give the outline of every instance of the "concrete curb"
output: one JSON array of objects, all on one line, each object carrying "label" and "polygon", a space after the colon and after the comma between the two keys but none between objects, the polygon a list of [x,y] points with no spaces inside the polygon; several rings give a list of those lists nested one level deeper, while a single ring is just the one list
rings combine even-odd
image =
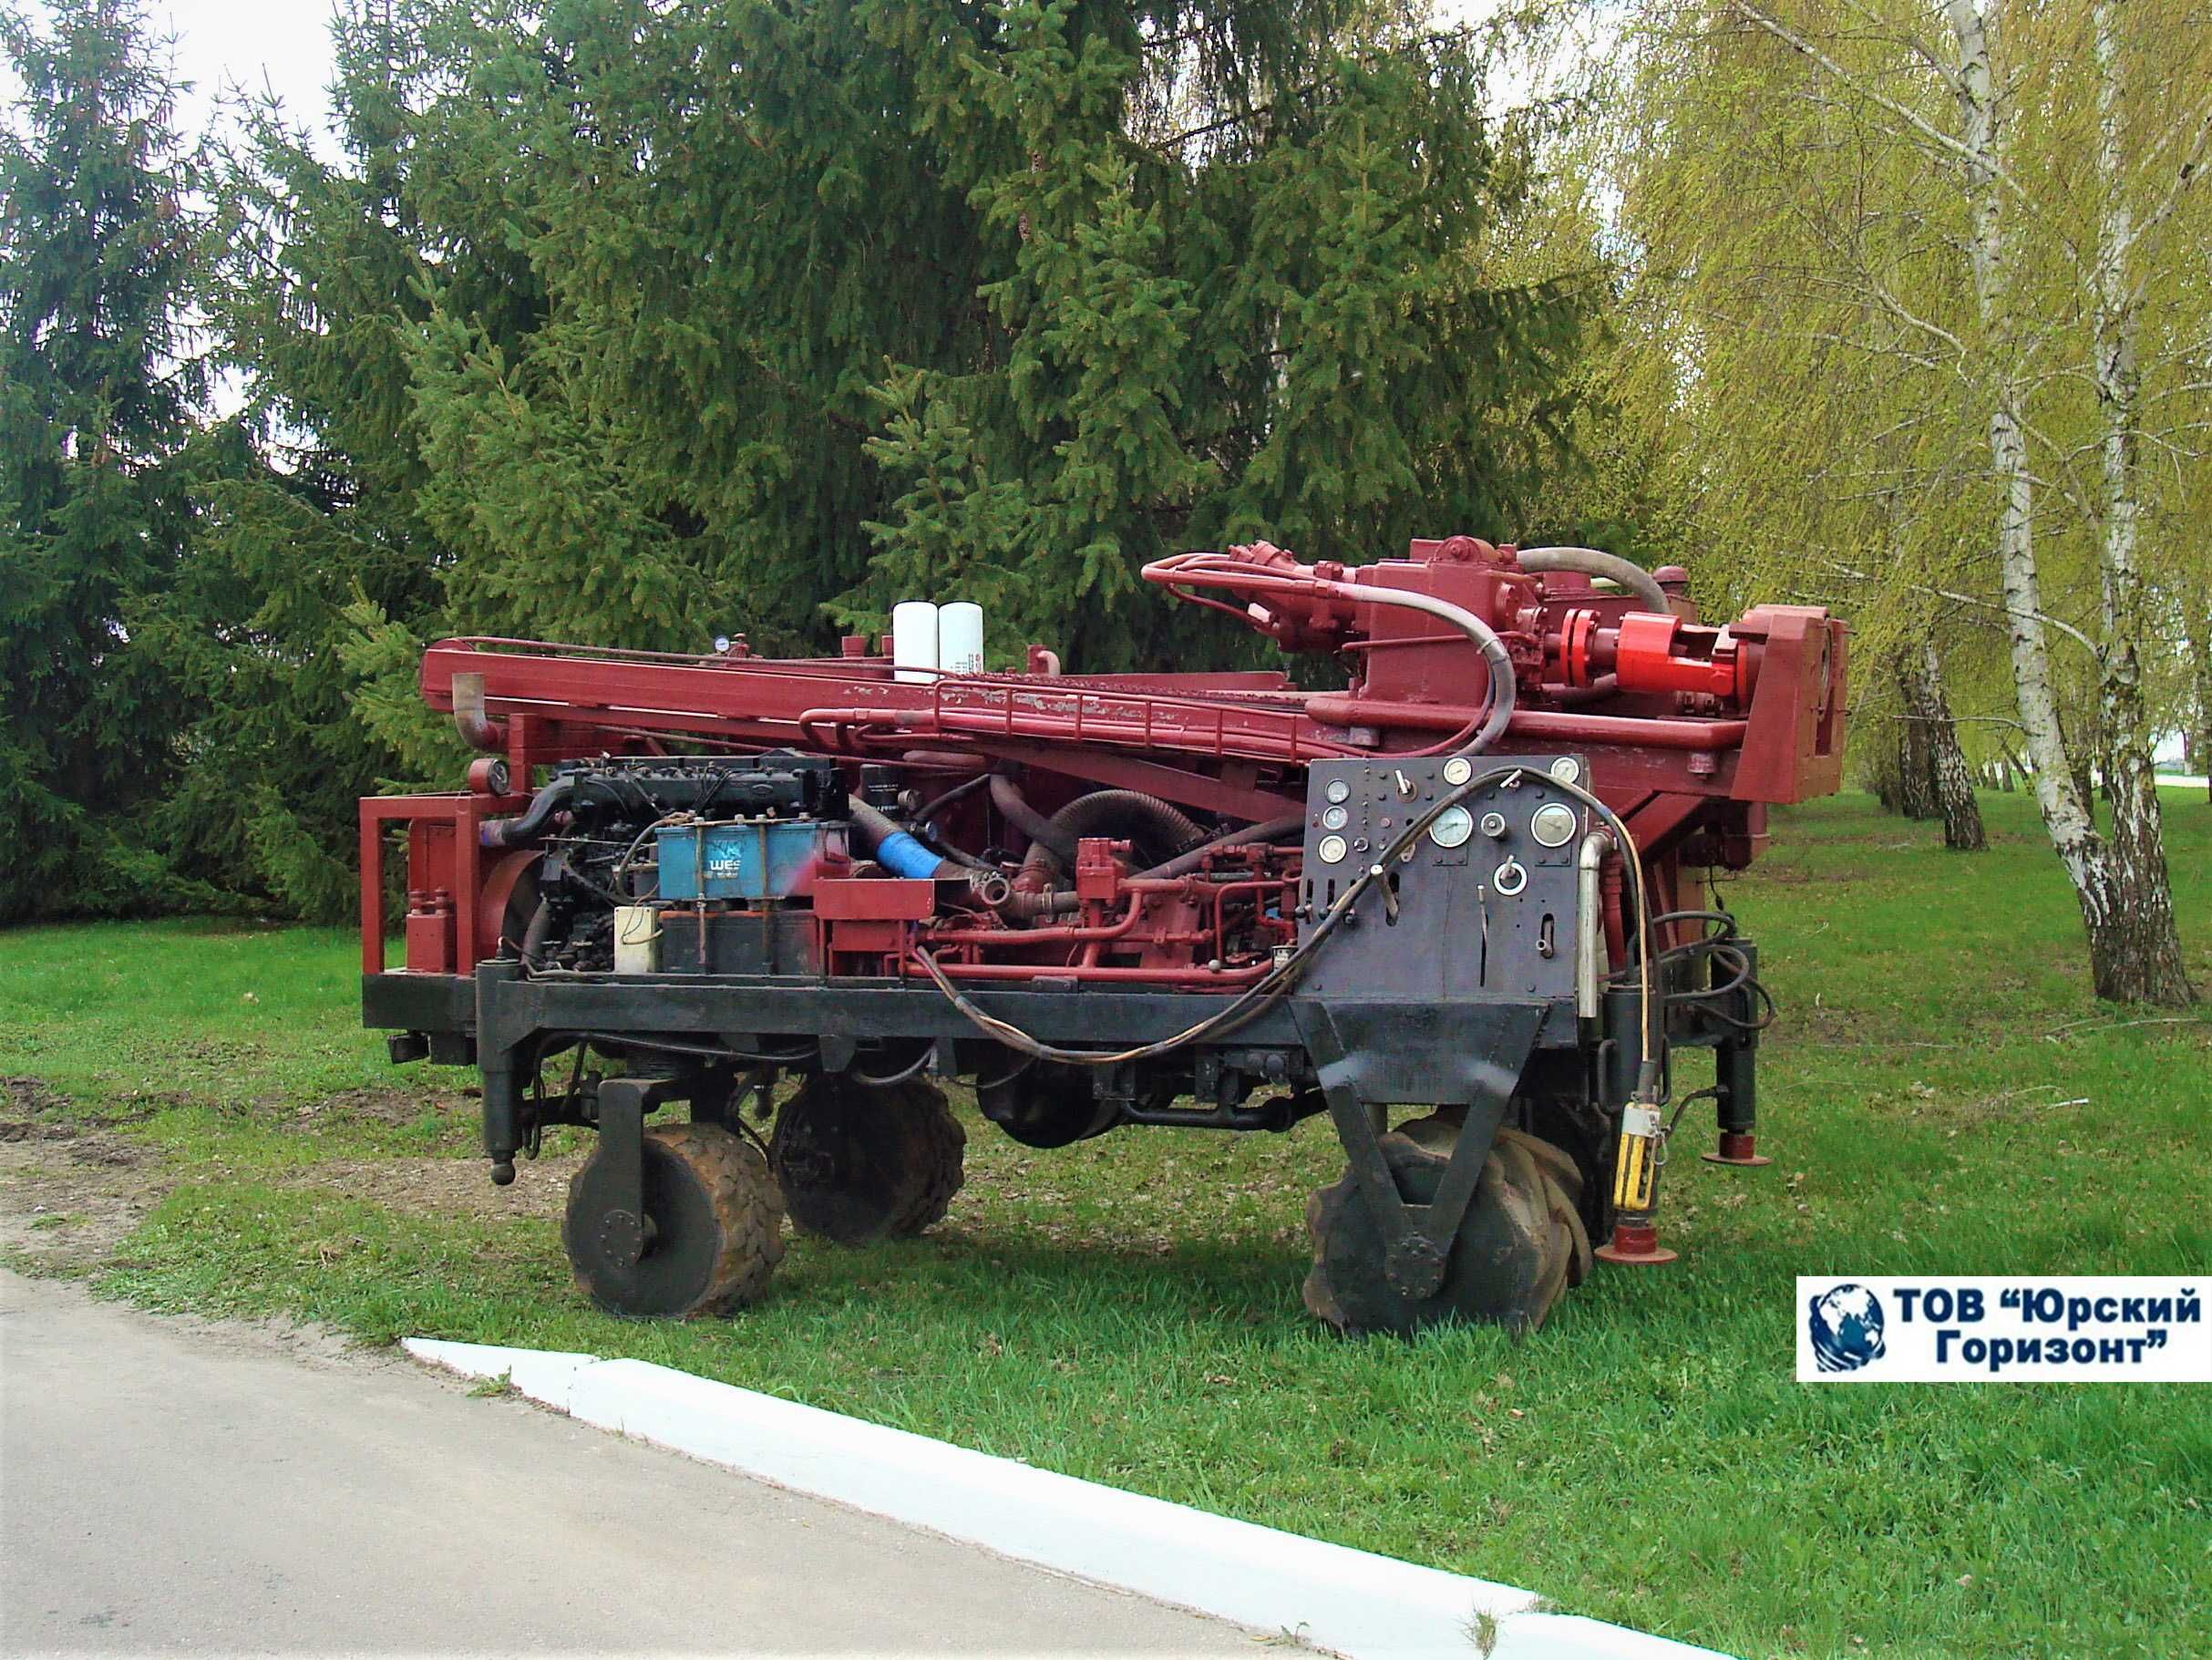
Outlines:
[{"label": "concrete curb", "polygon": [[403,1345],[416,1358],[473,1378],[507,1376],[517,1392],[590,1423],[797,1490],[974,1543],[1007,1557],[1216,1616],[1266,1633],[1292,1632],[1315,1646],[1359,1660],[1712,1660],[1714,1653],[1594,1621],[1541,1613],[1535,1593],[1203,1512],[639,1361],[413,1338]]}]

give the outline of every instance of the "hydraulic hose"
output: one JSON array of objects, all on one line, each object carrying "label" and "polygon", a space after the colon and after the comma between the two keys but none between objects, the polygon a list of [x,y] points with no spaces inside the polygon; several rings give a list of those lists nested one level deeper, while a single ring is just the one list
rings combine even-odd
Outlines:
[{"label": "hydraulic hose", "polygon": [[1317,576],[1301,567],[1298,574],[1220,554],[1192,552],[1152,562],[1140,574],[1184,598],[1225,612],[1266,633],[1268,625],[1230,605],[1188,590],[1212,586],[1245,595],[1286,594],[1310,599],[1322,594],[1353,605],[1380,604],[1415,611],[1442,621],[1464,634],[1481,654],[1490,675],[1490,696],[1484,715],[1446,740],[1405,753],[1412,756],[1483,752],[1503,735],[1511,718],[1517,696],[1516,673],[1509,652],[1493,626],[1462,606],[1415,591],[1378,585],[1356,584]]},{"label": "hydraulic hose", "polygon": [[1234,847],[1280,840],[1303,829],[1305,821],[1303,814],[1293,814],[1250,826],[1221,835],[1149,870],[1139,872],[1137,880],[1170,880],[1195,871],[1209,855]]},{"label": "hydraulic hose", "polygon": [[1626,559],[1595,549],[1578,547],[1546,547],[1519,550],[1518,559],[1521,570],[1537,574],[1561,570],[1610,581],[1640,600],[1644,610],[1663,615],[1672,614],[1672,607],[1653,575]]},{"label": "hydraulic hose", "polygon": [[1404,590],[1357,587],[1347,583],[1324,584],[1347,599],[1389,604],[1420,612],[1460,628],[1480,650],[1491,676],[1491,693],[1488,706],[1477,728],[1469,736],[1457,735],[1443,743],[1408,753],[1415,755],[1487,751],[1505,731],[1513,713],[1517,693],[1516,675],[1510,655],[1496,631],[1485,621],[1461,607],[1428,595]]}]

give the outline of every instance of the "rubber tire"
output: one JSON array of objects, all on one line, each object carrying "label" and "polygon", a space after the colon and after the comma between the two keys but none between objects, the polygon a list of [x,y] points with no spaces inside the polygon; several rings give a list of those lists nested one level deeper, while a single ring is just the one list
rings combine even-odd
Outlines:
[{"label": "rubber tire", "polygon": [[802,1232],[848,1245],[919,1234],[942,1219],[964,1179],[965,1132],[937,1088],[920,1078],[888,1087],[870,1087],[828,1074],[815,1074],[778,1109],[769,1144],[769,1166],[795,1226]]},{"label": "rubber tire", "polygon": [[749,1304],[762,1297],[784,1253],[781,1199],[757,1149],[717,1124],[688,1123],[651,1127],[643,1137],[643,1181],[646,1213],[654,1226],[654,1238],[635,1267],[621,1268],[607,1261],[595,1243],[608,1204],[599,1189],[605,1169],[598,1152],[571,1181],[562,1236],[579,1286],[599,1308],[622,1315],[685,1318]]},{"label": "rubber tire", "polygon": [[[1349,1335],[1383,1332],[1408,1335],[1436,1324],[1497,1323],[1519,1335],[1539,1327],[1565,1290],[1587,1277],[1593,1257],[1576,1204],[1582,1181],[1572,1160],[1561,1150],[1514,1128],[1499,1129],[1435,1294],[1410,1298],[1388,1284],[1383,1234],[1349,1167],[1339,1182],[1312,1193],[1306,1210],[1315,1256],[1302,1290],[1309,1311]],[[1381,1137],[1382,1150],[1401,1194],[1410,1203],[1431,1203],[1449,1160],[1462,1115],[1438,1113],[1410,1122]]]}]

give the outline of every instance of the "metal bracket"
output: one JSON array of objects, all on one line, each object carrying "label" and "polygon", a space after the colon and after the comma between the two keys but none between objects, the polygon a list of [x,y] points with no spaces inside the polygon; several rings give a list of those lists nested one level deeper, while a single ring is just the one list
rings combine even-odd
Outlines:
[{"label": "metal bracket", "polygon": [[677,1081],[664,1078],[610,1077],[599,1081],[595,1116],[600,1145],[594,1160],[602,1163],[610,1204],[598,1222],[607,1256],[622,1267],[633,1267],[650,1242],[650,1227],[643,1194],[643,1146],[645,1113],[675,1092]]},{"label": "metal bracket", "polygon": [[1393,1287],[1406,1297],[1432,1295],[1442,1283],[1452,1248],[1507,1108],[1518,1067],[1503,1091],[1491,1090],[1471,1104],[1432,1203],[1409,1204],[1400,1192],[1380,1145],[1382,1127],[1353,1086],[1355,1065],[1326,1022],[1320,1022],[1308,1033],[1308,1045],[1318,1066],[1320,1083],[1355,1181],[1376,1222],[1385,1244],[1385,1273]]}]

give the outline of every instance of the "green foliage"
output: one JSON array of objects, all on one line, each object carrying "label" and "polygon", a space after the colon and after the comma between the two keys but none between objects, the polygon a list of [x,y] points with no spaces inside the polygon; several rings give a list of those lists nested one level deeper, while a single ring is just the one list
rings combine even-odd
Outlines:
[{"label": "green foliage", "polygon": [[111,0],[62,0],[45,26],[15,8],[0,11],[0,45],[24,91],[0,139],[0,686],[6,689],[0,734],[0,921],[76,910],[115,913],[210,897],[172,882],[149,849],[144,815],[175,777],[179,691],[166,664],[133,625],[134,613],[170,587],[190,530],[188,446],[206,387],[180,315],[195,229],[188,204],[196,180],[169,124],[176,84],[140,11]]},{"label": "green foliage", "polygon": [[[10,26],[38,99],[29,134],[11,142],[9,452],[8,672],[30,692],[0,751],[18,842],[41,851],[11,872],[8,908],[129,909],[153,894],[124,843],[157,849],[163,883],[334,920],[350,905],[355,797],[390,783],[449,789],[464,752],[418,706],[414,661],[422,641],[468,633],[680,650],[741,629],[766,653],[817,653],[911,594],[982,600],[999,662],[1041,638],[1084,669],[1181,665],[1258,650],[1145,587],[1137,568],[1165,552],[1264,534],[1315,557],[1373,558],[1420,532],[1511,534],[1543,519],[1539,483],[1568,462],[1582,329],[1597,295],[1573,275],[1488,280],[1479,250],[1530,210],[1531,174],[1520,139],[1486,116],[1481,57],[1465,35],[1422,33],[1409,10],[1335,0],[832,0],[827,4],[395,0],[341,12],[332,134],[304,133],[265,98],[234,109],[204,160],[210,223],[193,224],[140,30],[89,0],[57,42]],[[197,433],[207,369],[182,356],[176,306],[188,286],[242,395],[234,413]],[[91,259],[120,235],[132,260]]]},{"label": "green foliage", "polygon": [[[478,6],[418,0],[351,25],[338,92],[351,160],[332,169],[266,119],[231,176],[252,263],[233,263],[232,328],[274,418],[313,432],[353,488],[323,510],[400,518],[427,589],[375,599],[406,625],[677,648],[740,627],[766,650],[821,650],[836,627],[875,627],[904,595],[971,593],[989,605],[998,655],[1043,636],[1090,668],[1175,660],[1201,637],[1136,583],[1141,562],[1187,545],[1266,531],[1316,555],[1368,556],[1422,529],[1514,530],[1547,455],[1489,443],[1491,412],[1557,388],[1587,305],[1569,284],[1486,289],[1466,253],[1521,205],[1525,177],[1482,110],[1480,75],[1466,41],[1329,4],[1191,5],[868,0],[826,5]],[[311,339],[283,322],[345,295]]]}]

